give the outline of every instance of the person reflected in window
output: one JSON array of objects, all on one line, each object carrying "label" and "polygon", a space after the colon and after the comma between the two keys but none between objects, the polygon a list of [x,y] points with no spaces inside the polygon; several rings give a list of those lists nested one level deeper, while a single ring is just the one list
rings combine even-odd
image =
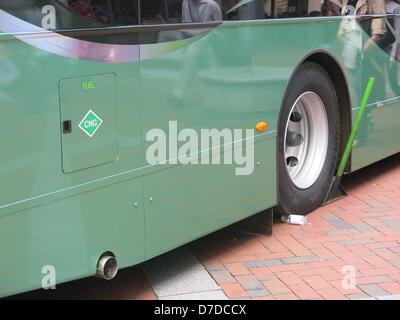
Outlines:
[{"label": "person reflected in window", "polygon": [[182,23],[193,23],[213,21],[218,21],[222,20],[222,12],[220,6],[213,0],[184,0],[182,6]]},{"label": "person reflected in window", "polygon": [[[357,15],[385,15],[386,13],[385,5],[383,0],[343,0],[342,5],[342,14],[348,10],[348,6],[354,7],[353,13]],[[368,19],[361,22],[364,30],[370,35],[370,39],[366,42],[364,46],[364,50],[366,50],[374,43],[379,43],[383,39],[386,29],[385,22],[383,18],[376,18],[372,19]]]},{"label": "person reflected in window", "polygon": [[329,0],[324,0],[324,1],[321,7],[323,17],[324,16],[341,16],[342,14],[342,6],[340,1],[335,3],[333,1]]},{"label": "person reflected in window", "polygon": [[[370,99],[371,102],[377,102],[377,108],[382,104],[379,101],[386,99],[385,84],[388,81],[385,78],[385,64],[380,55],[380,51],[376,49],[375,45],[382,46],[386,36],[388,36],[385,19],[382,17],[357,20],[357,22],[361,27],[368,37],[361,48],[358,48],[359,52],[357,59],[361,59],[364,70],[368,70],[368,76],[362,79],[361,87],[365,89],[369,76],[376,78],[376,84],[372,95]],[[386,10],[384,0],[343,0],[342,5],[342,14],[347,15],[378,15],[382,16],[386,14]],[[362,145],[368,140],[369,134],[373,129],[373,121],[371,108],[367,108],[361,124],[357,138],[354,143],[353,148]],[[357,36],[351,45],[356,48],[355,43],[357,43],[362,35]],[[356,32],[355,24],[352,31]]]},{"label": "person reflected in window", "polygon": [[389,77],[391,87],[395,95],[400,95],[400,87],[399,82],[400,75],[398,71],[398,63],[400,60],[400,5],[394,1],[390,0],[385,0],[386,10],[388,14],[397,16],[387,17],[387,25],[390,30],[393,34],[394,41],[385,48],[385,51],[389,54],[391,58],[388,62],[387,67],[387,73]]},{"label": "person reflected in window", "polygon": [[[397,60],[398,60],[399,56],[399,51],[400,27],[400,17],[392,17],[391,17],[387,19],[390,24],[392,30],[389,31],[394,31],[394,36],[395,40],[393,44],[388,48],[390,51],[390,48],[392,52],[391,56]],[[394,1],[390,0],[385,0],[385,2],[386,12],[389,14],[398,15],[400,16],[400,5]]]}]

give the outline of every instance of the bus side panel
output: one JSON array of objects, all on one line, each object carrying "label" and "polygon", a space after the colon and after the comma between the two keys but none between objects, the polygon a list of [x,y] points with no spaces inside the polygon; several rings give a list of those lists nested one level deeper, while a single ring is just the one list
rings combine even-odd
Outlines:
[{"label": "bus side panel", "polygon": [[[0,120],[1,151],[0,184],[1,195],[0,202],[0,216],[47,202],[64,194],[70,195],[82,190],[89,190],[121,180],[123,175],[115,176],[119,173],[129,172],[131,177],[135,176],[134,170],[144,167],[142,156],[140,108],[139,103],[139,62],[114,64],[89,61],[64,57],[46,52],[17,40],[3,40],[0,36],[0,49],[1,63],[7,72],[1,74],[0,91],[0,109],[2,116]],[[112,86],[109,90],[116,90],[117,119],[110,121],[105,114],[97,110],[97,101],[81,100],[79,116],[72,124],[72,132],[78,134],[81,140],[101,144],[103,141],[96,141],[96,134],[92,139],[79,127],[79,123],[91,109],[104,121],[98,131],[101,135],[103,130],[107,130],[109,125],[116,126],[118,140],[117,157],[111,156],[114,161],[99,165],[95,160],[93,166],[67,174],[63,172],[61,139],[62,141],[59,87],[61,80],[82,77],[89,79],[108,74],[115,74],[116,86]],[[77,145],[83,157],[87,158],[90,150]],[[70,92],[69,96],[74,97],[74,92]],[[81,86],[75,90],[85,90]],[[107,148],[108,140],[103,142]]]},{"label": "bus side panel", "polygon": [[[133,265],[144,260],[144,222],[143,207],[134,208],[131,199],[142,199],[142,182],[139,178],[127,182],[121,183],[35,208],[5,216],[0,218],[0,250],[2,254],[0,266],[0,297],[39,288],[43,285],[51,284],[49,280],[54,279],[57,285],[61,283],[95,274],[97,261],[102,253],[110,251],[115,255],[121,268]],[[54,277],[51,272],[55,270]]]},{"label": "bus side panel", "polygon": [[[0,36],[0,135],[1,139],[0,194],[0,250],[3,256],[0,265],[0,297],[41,287],[43,277],[42,268],[48,265],[55,267],[57,283],[95,274],[97,260],[104,251],[112,251],[117,257],[121,268],[144,261],[144,230],[143,183],[135,169],[143,167],[139,101],[139,62],[116,64],[95,62],[58,56],[36,48],[10,36]],[[99,129],[99,133],[111,123],[117,127],[118,137],[118,156],[115,161],[66,174],[62,169],[61,127],[59,85],[62,79],[85,77],[114,73],[117,87],[111,86],[110,90],[116,90],[117,102],[116,121],[111,121],[89,101],[82,101],[79,121],[92,108],[104,122]],[[92,141],[78,126],[79,122],[74,121],[72,130],[84,141]],[[86,158],[89,150],[81,149]],[[133,205],[136,200],[140,204],[137,208]]]},{"label": "bus side panel", "polygon": [[146,200],[146,237],[147,259],[155,256],[240,220],[274,205],[276,200],[275,175],[275,138],[255,142],[255,160],[261,164],[255,167],[252,175],[235,176],[236,165],[219,165],[177,166],[150,175],[145,178],[145,192],[155,200]]},{"label": "bus side panel", "polygon": [[[237,176],[234,168],[243,167],[237,164],[229,153],[230,146],[221,147],[221,164],[197,165],[155,166],[150,174],[144,178],[146,196],[154,198],[154,202],[146,200],[146,231],[147,257],[152,257],[198,237],[218,229],[276,204],[275,130],[273,125],[266,131],[258,134],[254,129],[258,122],[274,123],[266,107],[260,106],[255,110],[252,105],[252,71],[251,67],[252,49],[251,27],[218,28],[187,46],[173,53],[141,62],[141,76],[143,115],[143,137],[153,128],[160,128],[172,139],[177,139],[176,133],[169,132],[169,121],[175,121],[179,131],[186,128],[194,129],[199,137],[202,129],[230,129],[231,134],[235,128],[241,131],[243,141],[246,129],[252,130],[252,136],[256,133],[255,159],[249,158],[252,167],[256,161],[261,163],[246,176]],[[225,157],[230,158],[233,164],[223,164]],[[173,159],[176,155],[169,153],[166,158]],[[147,149],[152,143],[144,140]],[[211,148],[199,145],[198,150]],[[200,156],[198,161],[202,162],[207,157]],[[223,145],[226,141],[220,140],[219,144]],[[183,141],[177,143],[179,149]],[[161,43],[155,46],[165,45]]]},{"label": "bus side panel", "polygon": [[352,171],[359,169],[400,151],[400,137],[397,130],[400,113],[400,86],[399,75],[400,63],[396,60],[399,53],[394,54],[395,60],[391,59],[392,51],[388,48],[382,48],[374,43],[365,51],[366,42],[370,42],[370,38],[362,29],[360,24],[356,24],[356,29],[348,27],[348,19],[325,22],[320,21],[294,24],[259,25],[254,27],[254,67],[255,79],[260,78],[259,84],[265,83],[266,90],[262,91],[257,89],[257,80],[254,87],[258,94],[252,96],[258,99],[255,105],[260,105],[264,101],[268,101],[272,104],[280,104],[282,97],[273,93],[278,92],[284,93],[280,89],[285,86],[285,82],[301,59],[310,52],[322,49],[333,55],[339,63],[346,77],[351,99],[352,119],[354,120],[358,110],[359,104],[369,78],[374,76],[377,80],[352,151]]},{"label": "bus side panel", "polygon": [[[382,48],[373,43],[369,48],[364,51],[362,66],[363,77],[362,78],[362,86],[365,88],[370,77],[376,77],[375,86],[373,90],[358,134],[356,143],[353,150],[353,154],[352,169],[356,170],[400,151],[400,134],[399,130],[400,108],[400,104],[399,100],[400,94],[399,76],[400,64],[397,60],[398,52],[393,52],[390,47]],[[365,47],[370,40],[369,36],[364,31],[363,36],[363,46]],[[354,119],[358,109],[353,110]],[[393,57],[397,59],[391,59],[392,52],[394,53]]]},{"label": "bus side panel", "polygon": [[[278,120],[280,107],[282,103],[285,90],[289,84],[289,80],[304,58],[310,55],[323,52],[333,57],[338,63],[346,78],[352,104],[357,105],[359,100],[361,81],[361,62],[360,57],[356,57],[349,63],[348,44],[342,37],[342,27],[341,20],[327,22],[317,21],[294,23],[280,23],[268,25],[258,24],[253,27],[253,41],[254,47],[253,66],[255,82],[253,88],[254,108],[265,105],[271,113],[271,121]],[[352,46],[361,46],[362,39],[360,35],[352,35]]]}]

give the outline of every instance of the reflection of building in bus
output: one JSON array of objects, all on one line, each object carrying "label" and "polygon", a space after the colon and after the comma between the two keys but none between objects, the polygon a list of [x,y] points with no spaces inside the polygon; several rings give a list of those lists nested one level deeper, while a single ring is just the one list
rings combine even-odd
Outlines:
[{"label": "reflection of building in bus", "polygon": [[107,23],[111,22],[111,13],[106,2],[102,0],[77,0],[73,1],[63,1],[64,6],[68,6],[81,15],[92,20],[98,20]]},{"label": "reflection of building in bus", "polygon": [[263,0],[264,4],[264,12],[266,18],[285,18],[300,17],[315,16],[320,15],[321,9],[321,0],[310,0],[306,1],[298,0]]},{"label": "reflection of building in bus", "polygon": [[[219,0],[225,15],[225,20],[244,20],[259,19],[282,18],[305,17],[314,17],[322,15],[323,4],[321,0],[310,0],[306,1],[302,0],[254,0],[236,7],[240,4],[240,0]],[[235,7],[235,11],[231,9]]]},{"label": "reflection of building in bus", "polygon": [[182,0],[155,0],[151,1],[142,1],[141,6],[142,19],[141,23],[146,25],[167,23],[169,24],[182,22]]},{"label": "reflection of building in bus", "polygon": [[142,24],[149,24],[174,23],[182,23],[180,22],[188,23],[199,22],[218,21],[222,20],[222,12],[218,3],[213,0],[154,0],[152,1],[148,1],[142,2]]},{"label": "reflection of building in bus", "polygon": [[56,0],[62,6],[64,10],[57,10],[58,15],[61,15],[61,20],[66,21],[71,20],[67,17],[75,16],[72,21],[80,23],[81,25],[75,27],[86,27],[89,23],[91,27],[92,25],[98,23],[100,27],[102,24],[113,25],[122,25],[137,24],[138,20],[136,4],[133,2],[123,2],[118,0],[114,1],[102,0]]}]

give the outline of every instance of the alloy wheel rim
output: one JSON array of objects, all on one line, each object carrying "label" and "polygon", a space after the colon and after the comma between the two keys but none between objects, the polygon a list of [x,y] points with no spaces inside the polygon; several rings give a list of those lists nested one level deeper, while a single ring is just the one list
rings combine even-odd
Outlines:
[{"label": "alloy wheel rim", "polygon": [[306,189],[312,186],[316,181],[320,175],[324,165],[327,154],[329,133],[328,119],[325,107],[323,102],[319,95],[311,91],[307,91],[300,95],[292,107],[286,123],[284,142],[284,156],[285,166],[289,176],[294,185],[300,189]]}]

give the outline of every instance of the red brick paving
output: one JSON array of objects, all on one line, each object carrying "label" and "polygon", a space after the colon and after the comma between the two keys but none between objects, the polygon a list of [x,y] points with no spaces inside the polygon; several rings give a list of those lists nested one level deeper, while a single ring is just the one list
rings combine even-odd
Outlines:
[{"label": "red brick paving", "polygon": [[254,267],[256,268],[251,268],[249,269],[252,274],[259,280],[268,280],[274,278],[274,273],[267,267]]},{"label": "red brick paving", "polygon": [[[192,250],[229,298],[250,298],[249,290],[265,287],[269,295],[253,299],[279,300],[298,299],[345,299],[364,298],[376,294],[400,294],[400,153],[369,167],[361,170],[344,179],[344,185],[349,195],[345,198],[318,209],[308,216],[309,223],[303,227],[279,223],[274,223],[273,236],[251,235],[233,232],[228,228],[212,234],[190,244]],[[138,266],[121,271],[115,280],[109,282],[92,278],[61,285],[55,293],[40,291],[22,296],[26,298],[59,298],[148,299],[156,299],[155,295]],[[344,288],[342,268],[349,265],[354,267],[356,276],[355,288]],[[262,265],[253,266],[257,261]]]},{"label": "red brick paving", "polygon": [[383,288],[385,290],[391,294],[398,294],[400,291],[400,283],[396,282],[387,282],[383,283],[379,283],[379,286]]},{"label": "red brick paving", "polygon": [[[273,236],[249,235],[231,232],[226,229],[196,241],[192,245],[193,252],[202,260],[201,252],[222,241],[226,247],[222,254],[216,254],[213,258],[219,260],[237,282],[236,291],[240,285],[241,276],[251,273],[257,278],[274,299],[347,299],[357,297],[363,298],[374,292],[393,294],[400,294],[400,231],[399,227],[400,215],[400,155],[396,155],[359,171],[344,179],[344,185],[349,195],[345,198],[316,210],[308,216],[309,223],[304,226],[295,226],[278,223],[274,223]],[[344,275],[341,268],[349,264],[355,268],[356,276],[356,288],[343,288],[342,282]],[[292,264],[284,263],[286,258],[305,257],[317,257],[317,261],[302,261]],[[246,267],[247,262],[274,260],[274,265],[266,265],[258,267]],[[340,219],[349,227],[338,228],[331,222]],[[242,287],[241,295],[247,291]],[[276,260],[282,261],[276,266]],[[226,261],[235,261],[235,263],[226,263]]]},{"label": "red brick paving", "polygon": [[239,263],[229,263],[225,264],[225,266],[230,272],[232,275],[237,276],[238,276],[251,273],[243,264]]},{"label": "red brick paving", "polygon": [[278,279],[272,279],[268,281],[264,281],[263,284],[268,291],[273,295],[284,294],[291,293],[291,291],[283,282]]},{"label": "red brick paving", "polygon": [[337,290],[334,288],[326,288],[318,290],[318,292],[324,299],[331,300],[347,300],[348,298],[342,294]]},{"label": "red brick paving", "polygon": [[231,283],[229,284],[222,284],[221,287],[225,293],[228,298],[236,298],[247,297],[248,295],[244,289],[243,289],[239,283]]}]

